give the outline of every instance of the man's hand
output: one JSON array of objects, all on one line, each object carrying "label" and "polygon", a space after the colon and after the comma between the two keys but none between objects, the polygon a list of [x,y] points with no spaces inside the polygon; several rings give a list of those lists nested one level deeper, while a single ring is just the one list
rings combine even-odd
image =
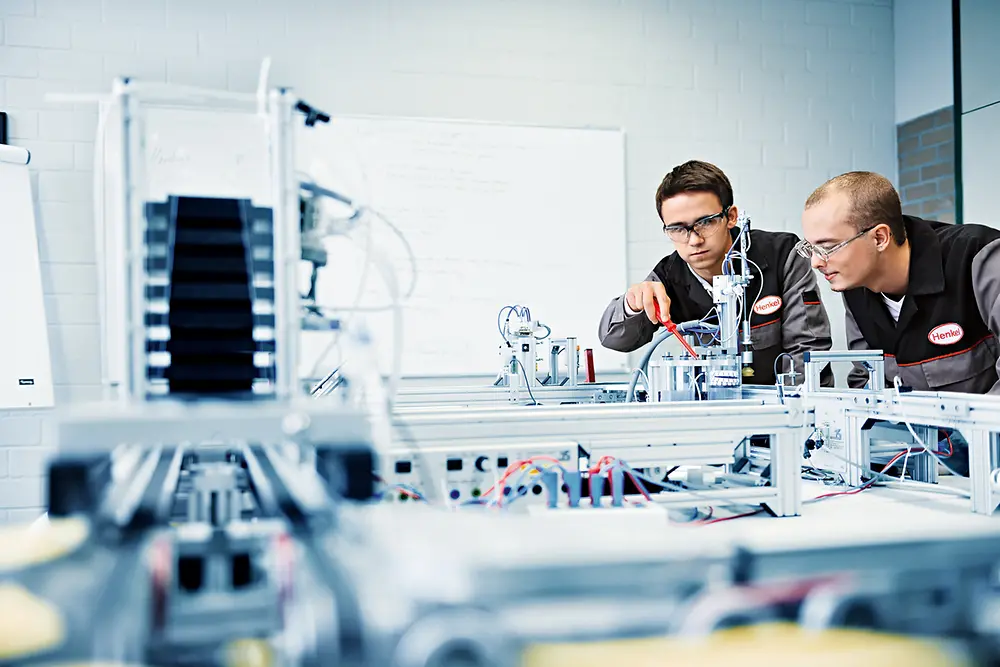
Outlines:
[{"label": "man's hand", "polygon": [[658,281],[646,281],[631,286],[625,294],[626,302],[633,312],[644,312],[651,322],[658,325],[664,323],[656,317],[656,305],[658,304],[661,317],[665,320],[669,318],[670,308],[670,300],[662,283]]}]

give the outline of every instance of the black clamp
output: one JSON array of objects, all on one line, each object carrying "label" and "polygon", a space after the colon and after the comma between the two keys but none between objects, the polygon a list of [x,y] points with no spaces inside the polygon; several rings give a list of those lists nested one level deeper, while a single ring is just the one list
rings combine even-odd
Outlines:
[{"label": "black clamp", "polygon": [[330,115],[313,107],[300,99],[296,104],[295,109],[306,116],[305,123],[307,127],[313,127],[318,122],[327,123],[331,120]]}]

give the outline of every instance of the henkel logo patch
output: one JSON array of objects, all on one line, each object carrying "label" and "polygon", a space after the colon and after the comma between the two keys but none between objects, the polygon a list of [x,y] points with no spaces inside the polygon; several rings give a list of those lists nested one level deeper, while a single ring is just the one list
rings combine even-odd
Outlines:
[{"label": "henkel logo patch", "polygon": [[771,314],[779,310],[783,302],[781,298],[777,296],[767,296],[769,297],[764,297],[757,301],[753,307],[754,312],[760,315],[766,315]]},{"label": "henkel logo patch", "polygon": [[938,326],[931,330],[927,337],[930,342],[937,345],[949,345],[960,341],[964,335],[964,330],[958,323],[947,323]]}]

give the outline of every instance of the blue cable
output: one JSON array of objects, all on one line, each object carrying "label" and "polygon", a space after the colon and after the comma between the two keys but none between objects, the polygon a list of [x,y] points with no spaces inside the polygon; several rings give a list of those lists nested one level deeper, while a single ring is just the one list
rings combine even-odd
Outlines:
[{"label": "blue cable", "polygon": [[539,405],[533,395],[529,381],[525,370],[523,365],[517,357],[512,357],[512,361],[516,363],[520,370],[530,397],[532,401],[532,405]]},{"label": "blue cable", "polygon": [[[497,320],[497,324],[498,330],[502,338],[506,341],[506,335],[504,331],[504,327],[501,323],[504,313],[509,310],[513,312],[517,306],[509,306],[509,305],[501,308],[498,313]],[[507,323],[509,323],[509,314],[507,318]]]},{"label": "blue cable", "polygon": [[[517,494],[508,500],[504,494],[503,489],[497,489],[498,498],[501,498],[504,506],[517,499],[527,494],[529,485],[521,483],[528,477],[535,471],[539,473],[544,473],[547,469],[536,464],[532,464],[526,469],[520,472],[516,479],[505,486],[512,489],[512,493]],[[565,467],[559,464],[552,464],[552,467],[558,468],[564,475],[567,471]],[[524,491],[519,493],[516,491],[520,486],[524,486]]]},{"label": "blue cable", "polygon": [[[498,313],[497,320],[498,330],[502,338],[506,341],[506,329],[509,324],[510,316],[515,313],[518,317],[530,319],[530,311],[527,307],[516,304],[503,306]],[[501,320],[504,316],[507,311],[507,317],[505,322],[501,326]]]}]

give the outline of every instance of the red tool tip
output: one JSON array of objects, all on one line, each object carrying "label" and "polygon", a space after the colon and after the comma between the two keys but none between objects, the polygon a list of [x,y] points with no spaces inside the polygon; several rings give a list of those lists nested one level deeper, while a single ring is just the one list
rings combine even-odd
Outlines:
[{"label": "red tool tip", "polygon": [[665,316],[660,312],[659,303],[654,301],[655,314],[657,318],[667,329],[682,345],[689,354],[695,358],[699,358],[693,347],[677,332],[677,325],[673,323],[669,316],[669,313]]}]

